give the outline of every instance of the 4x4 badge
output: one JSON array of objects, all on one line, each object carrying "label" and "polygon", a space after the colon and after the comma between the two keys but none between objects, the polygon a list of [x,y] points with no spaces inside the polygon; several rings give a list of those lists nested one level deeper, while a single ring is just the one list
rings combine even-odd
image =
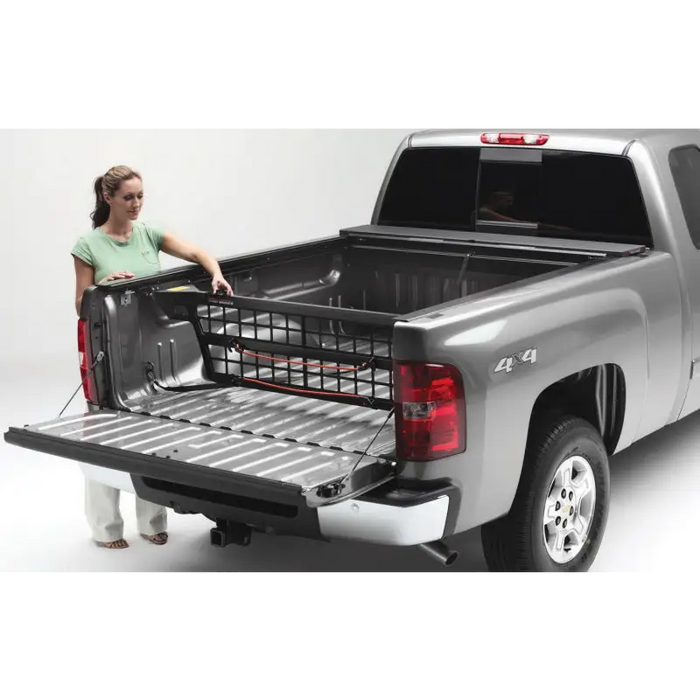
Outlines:
[{"label": "4x4 badge", "polygon": [[503,358],[499,361],[494,371],[497,373],[504,371],[509,374],[516,366],[529,362],[534,365],[537,361],[537,348],[531,348]]}]

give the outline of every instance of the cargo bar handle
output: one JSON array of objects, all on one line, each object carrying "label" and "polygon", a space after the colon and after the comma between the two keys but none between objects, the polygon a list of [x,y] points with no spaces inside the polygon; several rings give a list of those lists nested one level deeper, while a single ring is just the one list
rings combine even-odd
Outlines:
[{"label": "cargo bar handle", "polygon": [[215,295],[205,291],[196,291],[158,290],[152,293],[159,303],[165,301],[168,306],[180,302],[194,306],[200,305],[211,304],[217,307],[288,314],[308,316],[324,320],[354,322],[388,328],[392,328],[400,315],[381,312],[345,308],[329,307],[305,303],[234,295]]}]

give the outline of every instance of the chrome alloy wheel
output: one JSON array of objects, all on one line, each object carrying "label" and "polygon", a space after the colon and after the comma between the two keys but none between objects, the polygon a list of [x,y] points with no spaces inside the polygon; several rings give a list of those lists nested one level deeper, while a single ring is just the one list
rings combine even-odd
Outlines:
[{"label": "chrome alloy wheel", "polygon": [[566,564],[575,558],[583,547],[590,531],[595,508],[596,494],[595,478],[590,464],[584,457],[576,455],[567,459],[558,467],[549,488],[544,508],[543,521],[543,534],[545,547],[552,560],[558,564]]}]

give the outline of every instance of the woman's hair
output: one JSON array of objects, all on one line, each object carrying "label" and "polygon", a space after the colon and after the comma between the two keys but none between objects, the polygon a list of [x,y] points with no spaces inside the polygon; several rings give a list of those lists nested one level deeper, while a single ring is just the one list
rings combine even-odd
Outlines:
[{"label": "woman's hair", "polygon": [[128,167],[123,165],[111,167],[104,175],[98,177],[94,183],[94,190],[96,199],[95,210],[90,214],[93,224],[93,228],[97,228],[107,222],[110,214],[110,207],[105,199],[105,195],[113,196],[120,187],[123,182],[135,178],[141,179],[140,174]]}]

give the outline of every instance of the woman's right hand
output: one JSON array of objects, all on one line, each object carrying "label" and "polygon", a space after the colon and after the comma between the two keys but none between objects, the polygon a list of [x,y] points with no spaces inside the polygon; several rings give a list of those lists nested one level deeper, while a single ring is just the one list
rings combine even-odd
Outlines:
[{"label": "woman's right hand", "polygon": [[135,275],[128,271],[116,271],[105,277],[97,283],[102,284],[108,282],[124,279],[131,279],[135,277]]}]

